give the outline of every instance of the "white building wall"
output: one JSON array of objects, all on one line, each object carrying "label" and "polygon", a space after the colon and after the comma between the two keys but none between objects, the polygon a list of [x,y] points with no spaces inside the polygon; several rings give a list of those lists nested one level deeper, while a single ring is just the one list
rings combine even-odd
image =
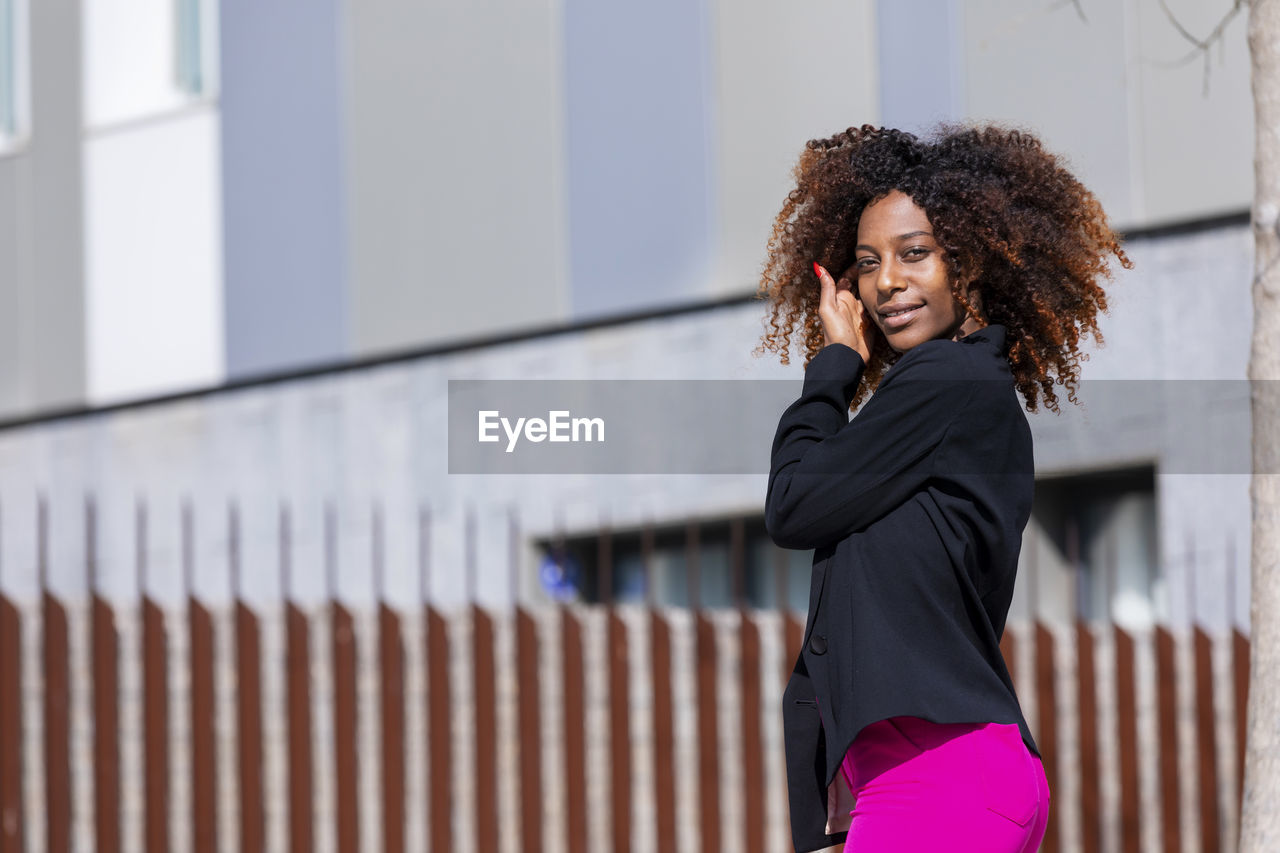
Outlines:
[{"label": "white building wall", "polygon": [[99,405],[222,383],[224,379],[221,216],[219,168],[219,117],[214,109],[201,109],[149,124],[89,138],[84,147],[85,268],[88,404]]},{"label": "white building wall", "polygon": [[[83,0],[83,139],[84,283],[86,403],[98,405],[220,383],[224,378],[220,131],[216,101],[216,0],[137,0],[124,6],[102,0]],[[190,18],[189,39],[180,36],[180,22]],[[196,69],[199,77],[183,76],[183,69]]]}]

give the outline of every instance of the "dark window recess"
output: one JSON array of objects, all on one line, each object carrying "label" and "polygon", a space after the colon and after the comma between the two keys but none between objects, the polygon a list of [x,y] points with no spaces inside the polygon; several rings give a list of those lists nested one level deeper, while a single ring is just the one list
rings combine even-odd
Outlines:
[{"label": "dark window recess", "polygon": [[1158,560],[1154,470],[1151,466],[1040,479],[1036,481],[1033,518],[1045,535],[1052,560],[1071,572],[1069,592],[1073,613],[1064,613],[1069,617],[1103,621],[1111,620],[1135,627],[1147,626],[1166,617],[1166,594]]},{"label": "dark window recess", "polygon": [[[742,603],[753,608],[776,608],[781,604],[804,613],[807,607],[813,551],[795,551],[778,548],[768,536],[762,517],[720,519],[642,529],[616,530],[566,538],[558,544],[545,540],[537,542],[543,553],[539,579],[544,590],[558,599],[602,603],[607,599],[619,604],[653,604],[659,606],[730,608]],[[741,530],[741,559],[735,558],[735,526]],[[607,564],[611,567],[607,578],[602,568]]]}]

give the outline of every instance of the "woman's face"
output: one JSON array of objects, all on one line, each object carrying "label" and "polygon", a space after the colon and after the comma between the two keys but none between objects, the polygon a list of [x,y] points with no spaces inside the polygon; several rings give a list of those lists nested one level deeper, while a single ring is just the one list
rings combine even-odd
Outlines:
[{"label": "woman's face", "polygon": [[982,325],[969,318],[951,293],[951,276],[944,250],[934,239],[931,225],[925,212],[904,193],[896,190],[864,208],[859,224],[855,260],[844,275],[854,286],[870,317],[895,351],[903,352],[931,339],[954,339],[978,329]]}]

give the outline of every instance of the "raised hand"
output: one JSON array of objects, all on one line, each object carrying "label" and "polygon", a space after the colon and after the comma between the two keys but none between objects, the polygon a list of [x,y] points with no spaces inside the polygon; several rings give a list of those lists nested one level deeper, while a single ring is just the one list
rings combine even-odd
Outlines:
[{"label": "raised hand", "polygon": [[841,343],[850,347],[860,354],[865,362],[870,362],[870,353],[876,330],[861,301],[853,290],[853,284],[843,277],[838,284],[824,267],[815,262],[814,269],[820,281],[821,290],[818,314],[824,333],[824,347],[833,343]]}]

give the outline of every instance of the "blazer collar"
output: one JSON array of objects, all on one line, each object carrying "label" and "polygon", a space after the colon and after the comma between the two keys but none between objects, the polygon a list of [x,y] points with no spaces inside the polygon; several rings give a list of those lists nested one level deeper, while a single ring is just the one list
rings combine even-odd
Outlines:
[{"label": "blazer collar", "polygon": [[958,339],[962,343],[974,343],[980,341],[985,341],[995,346],[998,350],[1003,351],[1006,338],[1006,328],[1001,324],[991,324]]}]

